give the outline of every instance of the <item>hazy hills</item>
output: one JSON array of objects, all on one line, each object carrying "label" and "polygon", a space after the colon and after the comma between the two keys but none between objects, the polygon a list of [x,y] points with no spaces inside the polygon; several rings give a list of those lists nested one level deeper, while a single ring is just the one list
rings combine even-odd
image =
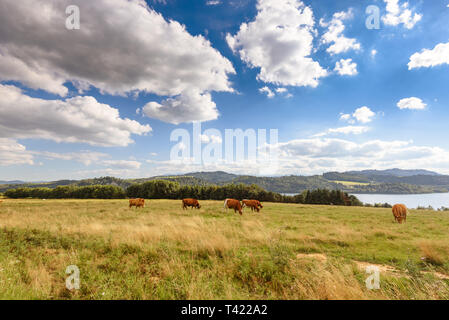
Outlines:
[{"label": "hazy hills", "polygon": [[449,192],[449,176],[426,170],[411,170],[392,169],[383,171],[375,170],[353,171],[340,173],[336,171],[313,176],[300,176],[264,177],[238,175],[220,171],[214,172],[195,172],[183,175],[161,176],[138,179],[122,179],[111,177],[105,177],[81,180],[64,180],[40,183],[24,183],[20,181],[7,182],[0,185],[0,192],[19,187],[45,187],[54,188],[58,186],[69,185],[83,186],[92,185],[116,185],[125,188],[134,183],[140,183],[160,179],[178,182],[182,185],[204,185],[244,184],[248,185],[255,184],[269,191],[284,193],[300,193],[305,190],[322,189],[338,189],[353,193],[415,194],[420,193]]},{"label": "hazy hills", "polygon": [[27,182],[17,180],[13,181],[4,181],[0,180],[0,185],[9,184],[13,185],[14,184],[23,184]]}]

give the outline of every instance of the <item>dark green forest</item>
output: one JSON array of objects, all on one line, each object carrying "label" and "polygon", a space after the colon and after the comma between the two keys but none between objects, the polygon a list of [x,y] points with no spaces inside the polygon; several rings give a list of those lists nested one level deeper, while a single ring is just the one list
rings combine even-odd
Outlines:
[{"label": "dark green forest", "polygon": [[223,200],[227,198],[233,198],[241,200],[246,199],[257,199],[261,201],[272,202],[311,204],[359,206],[363,204],[354,196],[351,196],[342,191],[321,189],[306,191],[294,196],[287,196],[277,193],[265,190],[257,185],[231,184],[220,186],[216,185],[198,186],[181,185],[180,183],[166,180],[153,180],[148,182],[132,184],[125,189],[118,186],[105,185],[83,186],[59,186],[55,188],[32,188],[22,187],[6,191],[4,195],[9,198],[69,199],[123,199],[128,198],[163,199],[173,199],[194,198],[202,200]]}]

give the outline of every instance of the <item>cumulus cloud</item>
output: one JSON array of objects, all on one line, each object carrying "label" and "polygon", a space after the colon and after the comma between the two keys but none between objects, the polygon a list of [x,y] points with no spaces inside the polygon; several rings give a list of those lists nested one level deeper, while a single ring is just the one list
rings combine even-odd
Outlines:
[{"label": "cumulus cloud", "polygon": [[219,115],[216,105],[213,101],[210,93],[201,93],[195,90],[191,90],[173,98],[164,99],[161,103],[154,102],[150,102],[143,107],[143,112],[146,116],[177,125],[184,122],[203,121],[216,120]]},{"label": "cumulus cloud", "polygon": [[400,5],[399,0],[383,0],[386,4],[386,8],[387,14],[381,18],[386,25],[396,26],[402,24],[408,29],[412,29],[415,25],[417,23],[422,19],[422,14],[414,13],[409,7],[409,3],[406,1],[401,4]]},{"label": "cumulus cloud", "polygon": [[350,114],[341,114],[340,119],[341,120],[350,122],[352,118],[352,115]]},{"label": "cumulus cloud", "polygon": [[286,93],[289,91],[285,88],[278,88],[277,87],[276,92],[282,94],[282,93]]},{"label": "cumulus cloud", "polygon": [[372,121],[375,116],[375,113],[368,107],[366,105],[355,110],[354,113],[350,114],[341,114],[340,119],[341,120],[346,121],[352,124],[356,123],[357,122],[364,123],[368,123]]},{"label": "cumulus cloud", "polygon": [[427,168],[444,168],[449,169],[449,162],[447,157],[449,152],[441,148],[428,146],[414,146],[411,141],[391,141],[373,140],[362,143],[358,143],[342,139],[315,138],[313,139],[307,139],[293,140],[285,143],[281,143],[273,147],[279,148],[282,159],[279,163],[283,164],[288,168],[297,167],[301,168],[303,172],[317,173],[325,171],[335,171],[353,170],[371,168],[383,169],[395,167],[406,168],[420,167]]},{"label": "cumulus cloud", "polygon": [[335,71],[340,75],[348,75],[350,76],[359,74],[358,73],[357,68],[357,64],[350,59],[340,59],[342,60],[336,62],[336,65],[334,71]]},{"label": "cumulus cloud", "polygon": [[338,54],[346,52],[350,50],[360,50],[361,46],[357,40],[352,38],[348,38],[343,35],[345,28],[343,21],[353,18],[353,13],[351,9],[346,12],[338,12],[334,14],[330,22],[325,22],[322,18],[319,24],[323,27],[327,27],[327,31],[322,37],[321,42],[324,44],[331,44],[326,50],[331,54]]},{"label": "cumulus cloud", "polygon": [[426,109],[427,105],[419,98],[413,97],[409,98],[402,99],[397,103],[397,107],[402,110],[405,109],[418,110],[422,110]]},{"label": "cumulus cloud", "polygon": [[421,52],[413,54],[410,58],[408,65],[409,70],[416,68],[427,67],[432,67],[444,64],[449,64],[449,42],[447,43],[441,43],[437,45],[431,50],[427,49],[423,49]]},{"label": "cumulus cloud", "polygon": [[201,142],[207,144],[211,143],[218,144],[222,144],[222,139],[220,136],[216,135],[209,135],[203,134],[199,136],[201,137],[200,138]]},{"label": "cumulus cloud", "polygon": [[353,114],[353,116],[358,122],[363,123],[368,123],[372,121],[375,116],[375,113],[371,111],[369,107],[363,106],[365,107],[358,108]]},{"label": "cumulus cloud", "polygon": [[281,96],[285,98],[290,98],[294,96],[290,93],[289,92],[287,88],[280,87],[278,88],[273,89],[273,90],[266,86],[264,87],[259,89],[259,92],[267,95],[268,98],[273,98],[276,96]]},{"label": "cumulus cloud", "polygon": [[122,169],[140,169],[141,165],[141,162],[136,161],[132,160],[105,160],[100,164],[107,166],[111,168]]},{"label": "cumulus cloud", "polygon": [[324,172],[371,169],[389,169],[395,167],[407,169],[413,169],[417,167],[444,172],[449,172],[449,152],[441,148],[430,146],[416,146],[410,141],[395,141],[373,140],[360,143],[344,139],[316,137],[308,139],[298,139],[269,145],[269,148],[276,149],[279,155],[278,159],[273,163],[247,159],[242,161],[235,161],[229,162],[222,160],[211,163],[198,164],[192,159],[161,161],[147,161],[155,167],[155,171],[159,174],[172,174],[173,172],[186,173],[194,171],[226,171],[244,174],[259,175],[266,167],[270,167],[272,171],[279,175],[302,174],[319,174]]},{"label": "cumulus cloud", "polygon": [[257,15],[254,21],[242,24],[237,34],[233,36],[228,34],[226,38],[229,46],[250,68],[260,68],[257,80],[278,85],[305,86],[316,87],[319,83],[319,79],[327,75],[327,71],[321,67],[319,63],[310,57],[313,51],[314,30],[314,19],[312,9],[299,0],[257,0]]},{"label": "cumulus cloud", "polygon": [[97,164],[102,160],[100,159],[107,157],[108,155],[104,153],[88,151],[77,152],[65,153],[61,153],[42,151],[31,151],[32,154],[38,156],[48,159],[53,160],[76,161],[88,166],[94,163]]},{"label": "cumulus cloud", "polygon": [[325,132],[314,135],[314,137],[321,137],[334,134],[343,134],[347,135],[351,134],[358,135],[362,134],[370,130],[370,128],[369,127],[361,126],[344,126],[346,127],[332,128],[331,128],[326,131]]},{"label": "cumulus cloud", "polygon": [[84,143],[101,146],[126,146],[133,142],[131,134],[142,135],[151,131],[151,127],[147,125],[142,125],[136,121],[121,118],[118,110],[108,105],[99,103],[94,97],[81,96],[63,100],[46,100],[27,96],[18,87],[6,85],[0,85],[0,137],[5,137],[19,139],[46,139],[58,142]]},{"label": "cumulus cloud", "polygon": [[276,95],[275,94],[269,87],[265,86],[265,87],[259,89],[259,92],[262,93],[266,94],[268,98],[272,98]]},{"label": "cumulus cloud", "polygon": [[33,165],[33,155],[26,148],[26,147],[21,144],[19,144],[16,140],[8,138],[0,138],[0,166],[7,166],[25,164]]},{"label": "cumulus cloud", "polygon": [[[0,16],[0,80],[16,80],[33,89],[41,89],[63,96],[67,94],[66,82],[71,82],[81,90],[94,86],[105,93],[116,94],[124,94],[142,92],[171,97],[194,91],[201,94],[214,91],[233,91],[227,75],[235,73],[232,63],[225,58],[202,36],[191,36],[182,24],[172,20],[166,21],[163,16],[152,9],[142,0],[99,0],[93,1],[71,0],[24,0],[19,2],[12,0],[4,0],[1,5]],[[79,5],[81,12],[81,30],[66,30],[65,25],[65,10],[68,5]],[[29,14],[38,11],[38,15]]]}]

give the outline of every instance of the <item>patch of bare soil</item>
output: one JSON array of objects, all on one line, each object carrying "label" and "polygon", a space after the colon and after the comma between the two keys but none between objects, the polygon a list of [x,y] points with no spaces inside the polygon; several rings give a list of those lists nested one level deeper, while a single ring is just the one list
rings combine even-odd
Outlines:
[{"label": "patch of bare soil", "polygon": [[[394,267],[389,265],[377,264],[367,262],[357,261],[353,261],[360,270],[365,271],[368,267],[373,266],[378,268],[381,273],[387,274],[391,276],[402,277],[409,277],[400,270]],[[319,261],[323,263],[327,261],[327,256],[324,254],[315,253],[311,254],[301,253],[296,255],[296,259],[311,259]],[[422,271],[422,274],[431,274],[437,278],[443,280],[449,280],[449,275],[434,271]]]}]

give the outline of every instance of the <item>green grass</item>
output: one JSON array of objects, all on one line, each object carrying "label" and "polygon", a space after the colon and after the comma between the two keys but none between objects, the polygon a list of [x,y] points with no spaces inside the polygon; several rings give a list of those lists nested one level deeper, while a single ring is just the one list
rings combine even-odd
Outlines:
[{"label": "green grass", "polygon": [[[449,280],[441,279],[449,273],[449,212],[412,211],[405,225],[395,224],[390,209],[325,206],[311,206],[266,203],[260,214],[245,211],[243,216],[222,210],[222,202],[202,201],[202,210],[182,211],[180,201],[151,200],[144,210],[128,209],[127,200],[5,200],[0,206],[0,299],[449,299]],[[371,291],[365,288],[365,271],[356,267],[360,262],[392,267],[396,272],[381,272],[381,290]],[[65,289],[65,268],[70,265],[78,265],[81,273],[81,288],[77,292]]]}]

